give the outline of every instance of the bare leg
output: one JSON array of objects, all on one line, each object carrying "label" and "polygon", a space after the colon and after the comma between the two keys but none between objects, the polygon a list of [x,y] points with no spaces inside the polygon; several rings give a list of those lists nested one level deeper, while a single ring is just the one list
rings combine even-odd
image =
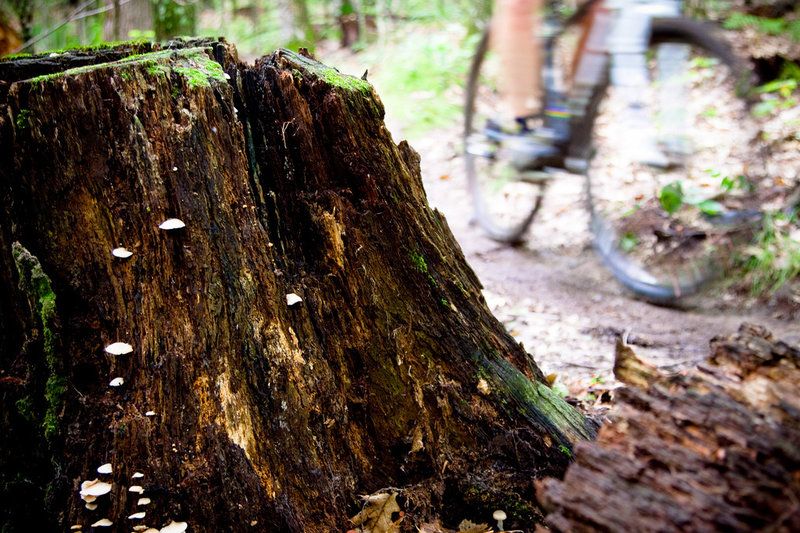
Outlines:
[{"label": "bare leg", "polygon": [[528,117],[538,110],[539,102],[538,98],[541,82],[542,48],[537,37],[544,0],[497,0],[496,11],[492,23],[492,46],[499,58],[501,80],[505,83],[501,89],[503,98],[514,118]]}]

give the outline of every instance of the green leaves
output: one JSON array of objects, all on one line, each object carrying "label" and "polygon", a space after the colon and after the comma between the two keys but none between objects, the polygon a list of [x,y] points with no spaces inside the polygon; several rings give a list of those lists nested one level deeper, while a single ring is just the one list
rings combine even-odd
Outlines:
[{"label": "green leaves", "polygon": [[672,215],[681,207],[684,202],[684,194],[681,182],[677,181],[664,186],[660,192],[659,199],[661,206],[668,214]]},{"label": "green leaves", "polygon": [[684,192],[681,182],[677,181],[663,187],[659,195],[659,201],[662,207],[669,215],[673,215],[685,204],[691,205],[697,208],[702,212],[709,215],[716,215],[724,212],[724,207],[719,202],[709,199],[705,199],[695,196],[690,195]]}]

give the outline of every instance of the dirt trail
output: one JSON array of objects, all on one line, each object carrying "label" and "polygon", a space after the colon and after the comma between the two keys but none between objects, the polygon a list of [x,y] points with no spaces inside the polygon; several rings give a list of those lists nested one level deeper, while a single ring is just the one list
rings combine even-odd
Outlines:
[{"label": "dirt trail", "polygon": [[542,212],[533,225],[523,246],[513,248],[489,240],[477,225],[470,224],[471,202],[467,191],[462,158],[458,155],[459,131],[455,126],[451,131],[438,131],[411,143],[421,155],[423,178],[429,202],[444,214],[468,261],[483,283],[487,301],[495,314],[534,357],[545,373],[556,373],[572,394],[581,395],[596,377],[608,384],[613,381],[614,342],[617,335],[624,332],[638,355],[670,371],[680,370],[707,356],[709,340],[716,335],[732,333],[744,321],[765,325],[780,338],[800,339],[800,328],[795,321],[777,319],[775,310],[753,301],[744,301],[724,292],[696,298],[686,310],[654,306],[632,298],[613,278],[594,254],[588,230],[588,216],[583,203],[583,178],[564,174],[548,191]]}]

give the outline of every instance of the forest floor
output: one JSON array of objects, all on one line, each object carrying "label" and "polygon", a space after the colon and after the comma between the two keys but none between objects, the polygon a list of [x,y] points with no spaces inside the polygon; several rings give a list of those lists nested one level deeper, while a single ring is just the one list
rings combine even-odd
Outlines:
[{"label": "forest floor", "polygon": [[778,302],[751,297],[732,290],[714,289],[689,301],[680,309],[656,306],[635,299],[618,284],[593,251],[583,194],[584,186],[582,176],[561,175],[548,191],[543,207],[522,246],[513,247],[492,241],[471,221],[472,207],[467,189],[460,150],[459,127],[444,131],[435,131],[412,144],[422,157],[422,173],[429,203],[444,214],[469,263],[483,283],[486,300],[494,314],[534,357],[545,374],[555,373],[573,397],[585,400],[600,399],[600,392],[614,385],[613,370],[616,336],[625,333],[636,354],[670,372],[684,369],[707,357],[709,342],[714,336],[733,333],[743,321],[763,325],[780,338],[800,342],[797,317]]},{"label": "forest floor", "polygon": [[[636,299],[614,280],[593,251],[584,198],[584,182],[581,176],[561,174],[549,188],[542,209],[529,231],[524,245],[513,247],[492,241],[472,219],[472,203],[466,185],[459,118],[449,126],[419,134],[412,127],[408,140],[421,156],[422,176],[429,203],[443,213],[467,260],[483,284],[485,298],[492,311],[512,335],[531,353],[545,374],[556,374],[556,383],[564,384],[570,395],[592,411],[609,398],[603,392],[616,386],[613,375],[615,339],[623,333],[638,356],[669,372],[677,372],[705,359],[709,354],[709,342],[714,336],[734,333],[742,322],[764,325],[779,338],[800,342],[800,329],[797,325],[800,305],[796,294],[782,295],[772,298],[754,297],[739,286],[713,289],[686,302],[681,309],[655,306]],[[349,74],[363,73],[365,64],[359,64],[358,57],[344,52],[318,52],[320,60]],[[405,138],[406,123],[395,118],[391,108],[387,108],[386,124],[397,143]],[[460,93],[449,95],[461,102]],[[415,105],[411,94],[408,105]]]}]

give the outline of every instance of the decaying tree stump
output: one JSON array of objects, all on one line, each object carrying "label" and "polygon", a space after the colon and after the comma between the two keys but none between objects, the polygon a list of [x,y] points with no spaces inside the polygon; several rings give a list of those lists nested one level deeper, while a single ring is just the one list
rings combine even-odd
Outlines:
[{"label": "decaying tree stump", "polygon": [[637,385],[617,390],[618,409],[613,422],[603,426],[596,442],[576,445],[576,462],[569,468],[563,481],[549,479],[538,483],[537,495],[549,513],[545,521],[553,531],[643,531],[800,531],[800,347],[777,340],[762,328],[744,325],[736,335],[712,339],[712,360],[687,373],[668,377],[660,375],[634,359],[619,361],[615,372],[619,379]]},{"label": "decaying tree stump", "polygon": [[[383,124],[383,107],[369,84],[287,51],[279,51],[248,68],[224,42],[194,42],[168,48],[133,46],[0,63],[0,294],[0,401],[4,433],[0,455],[3,531],[62,530],[108,518],[114,532],[186,522],[191,531],[344,531],[363,504],[357,495],[383,490],[397,496],[406,528],[441,511],[444,521],[471,518],[484,521],[501,505],[509,514],[507,525],[534,518],[532,479],[563,472],[575,442],[593,437],[594,425],[553,393],[530,357],[489,313],[476,280],[441,215],[426,204],[417,155],[405,142],[395,145]],[[83,66],[65,71],[81,55]]]}]

